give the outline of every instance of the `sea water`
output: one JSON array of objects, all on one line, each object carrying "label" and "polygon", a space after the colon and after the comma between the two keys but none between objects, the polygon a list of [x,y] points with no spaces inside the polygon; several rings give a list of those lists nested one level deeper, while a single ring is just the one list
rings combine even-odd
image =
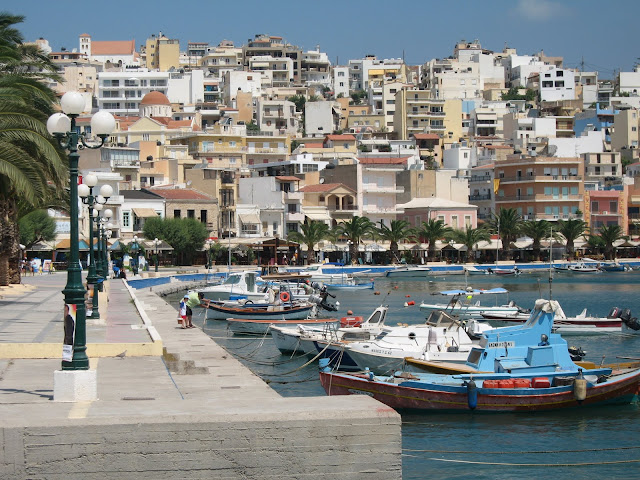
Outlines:
[{"label": "sea water", "polygon": [[[497,479],[525,479],[544,476],[556,478],[640,478],[640,409],[637,405],[596,407],[550,412],[492,414],[471,412],[447,414],[436,412],[420,414],[402,414],[403,479],[453,479],[458,478]],[[419,311],[420,302],[446,302],[448,297],[437,295],[439,291],[470,286],[477,288],[505,287],[510,293],[496,298],[480,297],[483,304],[515,302],[524,308],[532,308],[536,299],[550,297],[559,301],[567,316],[579,314],[585,307],[591,315],[606,316],[612,307],[629,308],[634,316],[640,316],[640,271],[591,274],[554,273],[552,283],[547,273],[523,274],[517,277],[445,275],[429,276],[421,280],[404,281],[375,278],[374,290],[335,292],[342,307],[336,316],[346,316],[348,310],[365,318],[380,304],[389,305],[387,324],[425,322],[424,314]],[[194,322],[285,397],[326,395],[318,380],[317,362],[306,365],[311,358],[279,354],[270,337],[237,337],[230,334],[224,321],[203,321],[202,309],[194,311]],[[567,337],[568,344],[582,347],[587,353],[585,359],[599,364],[626,360],[618,357],[640,358],[640,336],[610,334],[602,336]],[[166,299],[177,306],[181,294]],[[414,306],[403,306],[413,300]]]}]

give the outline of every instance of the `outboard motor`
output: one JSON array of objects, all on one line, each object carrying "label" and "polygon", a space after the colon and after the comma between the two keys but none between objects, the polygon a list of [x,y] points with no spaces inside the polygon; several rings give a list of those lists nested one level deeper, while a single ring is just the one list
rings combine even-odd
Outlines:
[{"label": "outboard motor", "polygon": [[328,297],[335,298],[335,296],[329,293],[326,286],[322,286],[319,290],[319,294],[314,294],[309,296],[309,301],[316,304],[326,310],[332,312],[338,311],[339,307],[339,302],[329,303],[327,300]]},{"label": "outboard motor", "polygon": [[630,309],[624,309],[619,317],[626,326],[635,331],[640,330],[640,323],[636,317],[632,317]]},{"label": "outboard motor", "polygon": [[626,308],[627,309],[623,309],[619,315],[619,318],[626,324],[630,321],[631,317],[631,313],[630,309]]},{"label": "outboard motor", "polygon": [[611,319],[616,318],[620,315],[621,311],[621,309],[617,307],[613,307],[607,316],[607,318]]},{"label": "outboard motor", "polygon": [[573,346],[569,346],[568,351],[570,355],[571,360],[575,362],[578,361],[582,361],[585,356],[586,356],[586,352],[580,347]]}]

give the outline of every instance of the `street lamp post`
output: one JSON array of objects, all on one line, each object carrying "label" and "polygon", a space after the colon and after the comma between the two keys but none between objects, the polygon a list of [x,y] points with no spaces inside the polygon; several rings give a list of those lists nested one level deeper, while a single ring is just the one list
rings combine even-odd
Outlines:
[{"label": "street lamp post", "polygon": [[70,221],[70,251],[66,285],[63,291],[65,304],[70,305],[75,305],[76,311],[72,361],[62,360],[62,370],[89,370],[89,361],[86,351],[86,314],[85,297],[86,291],[82,283],[82,274],[79,262],[79,240],[78,219],[79,215],[78,196],[78,166],[79,156],[78,149],[79,143],[86,148],[99,148],[103,146],[108,136],[115,128],[115,120],[110,113],[103,111],[97,112],[91,119],[91,133],[100,139],[99,143],[92,144],[87,142],[85,135],[78,132],[76,125],[76,118],[85,110],[85,100],[82,94],[75,92],[66,92],[61,99],[61,106],[64,113],[53,114],[47,121],[47,128],[50,133],[55,136],[60,146],[68,152],[69,161]]},{"label": "street lamp post", "polygon": [[215,242],[215,241],[211,239],[207,239],[206,244],[207,250],[206,255],[207,253],[207,270],[210,271],[212,267],[212,249]]},{"label": "street lamp post", "polygon": [[[104,234],[103,239],[103,256],[104,274],[104,278],[106,281],[109,277],[109,270],[110,270],[108,250],[108,239],[110,239],[112,235],[113,224],[109,222],[106,226],[106,230],[103,229]],[[109,216],[110,218],[112,215],[112,211]]]},{"label": "street lamp post", "polygon": [[[98,223],[98,238],[100,239],[99,256],[98,254],[97,271],[98,277],[106,280],[108,276],[109,267],[106,255],[106,233],[105,228],[113,213],[111,209],[106,209],[99,218]],[[98,289],[102,292],[102,287]]]},{"label": "street lamp post", "polygon": [[154,246],[154,257],[155,271],[157,274],[158,270],[158,246],[160,242],[161,241],[157,238],[154,238],[154,242],[153,240]]}]

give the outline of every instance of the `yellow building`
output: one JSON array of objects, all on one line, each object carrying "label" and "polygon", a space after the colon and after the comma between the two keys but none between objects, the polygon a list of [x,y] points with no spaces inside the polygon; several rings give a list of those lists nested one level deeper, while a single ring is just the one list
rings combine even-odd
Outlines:
[{"label": "yellow building", "polygon": [[147,39],[145,47],[146,61],[146,67],[153,70],[168,71],[171,67],[180,68],[180,51],[179,40],[175,39],[169,39],[160,32],[159,36],[153,35]]},{"label": "yellow building", "polygon": [[395,130],[401,140],[409,139],[411,134],[424,133],[435,133],[440,135],[444,144],[459,142],[462,136],[462,103],[460,99],[443,100],[431,98],[431,92],[427,90],[408,89],[410,90],[401,89],[396,94],[394,122]]}]

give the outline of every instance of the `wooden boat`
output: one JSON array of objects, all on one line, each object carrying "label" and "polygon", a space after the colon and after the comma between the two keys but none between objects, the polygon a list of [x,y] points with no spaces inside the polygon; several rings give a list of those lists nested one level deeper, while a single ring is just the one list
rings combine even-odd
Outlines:
[{"label": "wooden boat", "polygon": [[[555,312],[559,305],[552,300],[538,300],[529,320],[523,325],[493,329],[485,332],[480,344],[472,348],[462,373],[449,375],[404,372],[388,376],[376,376],[372,371],[361,374],[333,373],[323,364],[320,381],[328,394],[367,394],[393,408],[422,411],[437,410],[471,410],[501,412],[549,410],[607,403],[629,403],[637,391],[640,378],[640,369],[614,371],[610,368],[584,369],[572,361],[565,341],[558,335],[551,332]],[[440,366],[456,366],[439,361]]]},{"label": "wooden boat", "polygon": [[377,376],[372,374],[320,371],[320,382],[328,395],[341,395],[362,394],[367,395],[397,410],[426,411],[468,411],[505,412],[538,411],[568,408],[582,408],[593,405],[631,402],[637,392],[640,379],[640,369],[619,371],[614,373],[611,369],[598,369],[603,373],[583,377],[582,370],[574,375],[564,375],[549,371],[516,377],[509,374],[440,375],[403,373],[391,376]]},{"label": "wooden boat", "polygon": [[288,320],[280,318],[276,318],[264,320],[247,319],[227,318],[229,331],[237,335],[263,335],[267,334],[271,326],[297,325],[316,326],[324,327],[329,324],[337,324],[338,320],[334,318],[319,318]]},{"label": "wooden boat", "polygon": [[427,266],[413,265],[408,265],[400,267],[387,271],[385,275],[387,278],[398,279],[402,279],[406,278],[411,279],[422,278],[426,278],[431,269]]},{"label": "wooden boat", "polygon": [[315,304],[310,302],[290,303],[283,303],[279,305],[266,303],[262,304],[248,303],[235,305],[227,304],[210,303],[207,309],[206,320],[222,320],[230,318],[264,320],[274,319],[297,320],[306,318],[315,313]]},{"label": "wooden boat", "polygon": [[599,267],[602,271],[609,272],[620,272],[631,271],[632,269],[630,266],[621,264],[617,262],[604,262],[599,265]]},{"label": "wooden boat", "polygon": [[355,290],[359,290],[374,289],[374,282],[358,283],[354,282],[344,283],[325,283],[325,286],[330,290],[348,290],[346,291]]},{"label": "wooden boat", "polygon": [[489,274],[500,275],[518,275],[522,272],[517,268],[519,267],[507,268],[502,268],[490,267],[486,269]]},{"label": "wooden boat", "polygon": [[487,275],[491,273],[486,269],[481,269],[474,266],[465,266],[464,269],[464,273],[470,275]]}]

